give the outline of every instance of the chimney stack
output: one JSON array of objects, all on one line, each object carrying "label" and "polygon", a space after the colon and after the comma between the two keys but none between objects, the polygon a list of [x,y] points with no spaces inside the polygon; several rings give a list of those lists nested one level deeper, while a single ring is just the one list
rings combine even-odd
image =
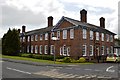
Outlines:
[{"label": "chimney stack", "polygon": [[54,17],[50,16],[48,18],[48,27],[54,26],[53,25],[53,18]]},{"label": "chimney stack", "polygon": [[81,18],[81,22],[83,22],[87,23],[87,11],[84,9],[80,11],[81,16],[80,14]]},{"label": "chimney stack", "polygon": [[23,25],[22,28],[22,33],[25,33],[25,28],[27,27]]},{"label": "chimney stack", "polygon": [[18,30],[19,34],[21,30],[19,28]]},{"label": "chimney stack", "polygon": [[106,18],[102,17],[100,19],[100,27],[105,28],[105,19]]}]

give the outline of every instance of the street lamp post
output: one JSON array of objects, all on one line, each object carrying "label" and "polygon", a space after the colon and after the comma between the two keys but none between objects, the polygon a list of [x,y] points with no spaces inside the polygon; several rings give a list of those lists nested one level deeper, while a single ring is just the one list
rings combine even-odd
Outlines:
[{"label": "street lamp post", "polygon": [[[57,39],[57,37],[53,36],[52,39],[54,41],[58,40]],[[55,50],[54,52],[54,65],[55,63]]]}]

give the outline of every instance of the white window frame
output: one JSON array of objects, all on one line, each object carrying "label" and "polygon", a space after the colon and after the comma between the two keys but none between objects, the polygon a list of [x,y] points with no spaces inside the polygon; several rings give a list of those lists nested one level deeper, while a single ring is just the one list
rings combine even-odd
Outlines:
[{"label": "white window frame", "polygon": [[63,30],[63,39],[67,39],[67,30]]},{"label": "white window frame", "polygon": [[40,34],[40,41],[43,40],[43,34]]},{"label": "white window frame", "polygon": [[34,41],[34,35],[31,35],[31,41]]},{"label": "white window frame", "polygon": [[29,45],[27,45],[27,53],[29,53]]},{"label": "white window frame", "polygon": [[87,30],[85,29],[83,29],[83,39],[87,39]]},{"label": "white window frame", "polygon": [[103,47],[102,45],[101,50],[103,56],[105,54],[104,49],[105,51],[104,45]]},{"label": "white window frame", "polygon": [[51,54],[55,54],[55,46],[53,45],[51,45],[51,53],[50,51]]},{"label": "white window frame", "polygon": [[41,44],[39,47],[39,53],[42,54],[43,48],[43,46]]},{"label": "white window frame", "polygon": [[60,31],[57,31],[57,38],[59,41],[60,37]]},{"label": "white window frame", "polygon": [[99,40],[99,32],[96,32],[96,40]]},{"label": "white window frame", "polygon": [[101,33],[102,38],[101,36],[103,42],[104,40],[104,33]]},{"label": "white window frame", "polygon": [[93,45],[90,45],[90,56],[93,56],[93,52],[94,48],[93,50]]},{"label": "white window frame", "polygon": [[43,54],[48,54],[48,45],[45,45],[45,50],[44,48],[45,52],[44,50],[45,53]]},{"label": "white window frame", "polygon": [[55,34],[53,33],[55,32],[51,32],[51,40],[53,38]]},{"label": "white window frame", "polygon": [[70,56],[70,47],[67,47],[67,56]]},{"label": "white window frame", "polygon": [[63,47],[63,56],[67,56],[67,49],[65,44]]},{"label": "white window frame", "polygon": [[107,50],[107,54],[110,54],[109,47],[107,47],[106,50]]},{"label": "white window frame", "polygon": [[113,35],[110,35],[110,42],[113,42]]},{"label": "white window frame", "polygon": [[29,43],[30,39],[30,36],[28,36],[27,40]]},{"label": "white window frame", "polygon": [[35,35],[35,41],[39,40],[38,39],[38,35]]},{"label": "white window frame", "polygon": [[35,53],[38,53],[38,45],[35,45]]},{"label": "white window frame", "polygon": [[93,37],[93,32],[94,31],[90,30],[90,40],[93,40],[94,35]]},{"label": "white window frame", "polygon": [[[86,56],[87,52],[87,45],[83,45],[82,48],[82,52],[83,56]],[[84,55],[83,53],[83,46],[85,48],[84,52],[86,53]]]},{"label": "white window frame", "polygon": [[60,55],[63,55],[63,47],[60,47]]},{"label": "white window frame", "polygon": [[109,34],[106,34],[106,41],[109,42]]},{"label": "white window frame", "polygon": [[45,33],[45,40],[48,40],[48,33]]},{"label": "white window frame", "polygon": [[33,53],[34,48],[32,44],[31,47],[31,53]]},{"label": "white window frame", "polygon": [[70,29],[70,39],[74,39],[74,29]]},{"label": "white window frame", "polygon": [[25,42],[25,35],[23,38],[23,42]]}]

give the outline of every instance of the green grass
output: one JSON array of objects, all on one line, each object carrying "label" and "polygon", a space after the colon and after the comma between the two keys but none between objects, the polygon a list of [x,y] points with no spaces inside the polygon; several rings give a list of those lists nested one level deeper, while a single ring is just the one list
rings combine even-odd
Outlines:
[{"label": "green grass", "polygon": [[[54,64],[54,62],[55,61],[46,60],[36,59],[23,57],[15,56],[10,56],[2,55],[3,58],[7,58],[11,59],[20,60],[28,61],[37,62],[43,63]],[[58,62],[56,61],[55,63],[58,64],[94,64],[89,62],[81,63],[70,63]]]}]

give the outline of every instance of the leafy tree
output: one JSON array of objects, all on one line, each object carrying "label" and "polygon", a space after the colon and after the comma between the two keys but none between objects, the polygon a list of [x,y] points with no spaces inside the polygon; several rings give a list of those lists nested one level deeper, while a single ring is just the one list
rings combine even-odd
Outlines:
[{"label": "leafy tree", "polygon": [[18,55],[20,47],[19,35],[18,30],[14,29],[12,31],[10,28],[6,34],[5,33],[2,39],[2,54],[9,55]]}]

